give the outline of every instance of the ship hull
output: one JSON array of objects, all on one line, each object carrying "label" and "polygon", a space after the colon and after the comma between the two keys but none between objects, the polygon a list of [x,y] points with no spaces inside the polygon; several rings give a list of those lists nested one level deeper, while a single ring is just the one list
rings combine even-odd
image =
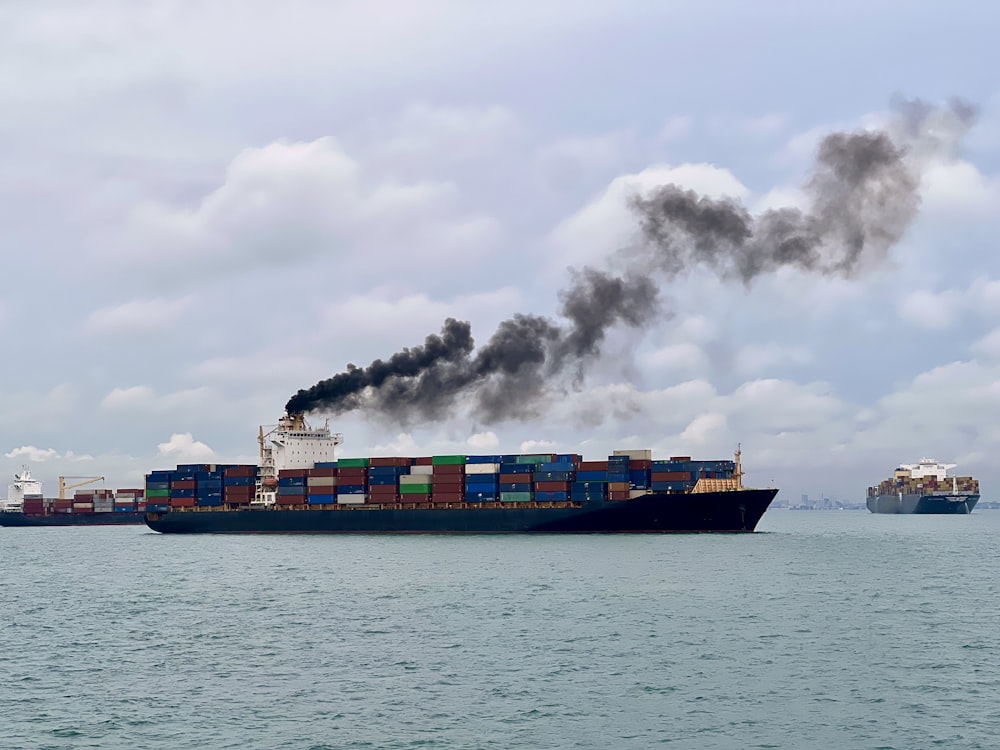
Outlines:
[{"label": "ship hull", "polygon": [[20,512],[0,511],[0,526],[15,527],[92,526],[125,525],[135,525],[144,524],[145,514],[140,512],[119,512],[76,514],[56,514],[40,516],[26,515]]},{"label": "ship hull", "polygon": [[395,508],[341,506],[334,510],[302,509],[188,510],[146,514],[146,524],[155,531],[163,533],[201,533],[234,534],[244,533],[351,534],[457,533],[462,534],[529,533],[655,533],[752,532],[778,491],[773,489],[682,494],[650,494],[627,501],[594,501],[578,504],[545,505],[533,504],[486,507],[482,505],[459,505],[451,507]]},{"label": "ship hull", "polygon": [[867,506],[870,512],[880,514],[970,514],[980,498],[979,494],[903,494],[901,495],[875,495],[867,498]]}]

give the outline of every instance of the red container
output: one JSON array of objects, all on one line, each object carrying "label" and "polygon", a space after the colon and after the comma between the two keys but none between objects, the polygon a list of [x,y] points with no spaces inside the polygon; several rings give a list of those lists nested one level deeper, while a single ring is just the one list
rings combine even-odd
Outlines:
[{"label": "red container", "polygon": [[169,507],[194,507],[195,503],[195,498],[191,497],[175,498],[173,497],[169,499]]},{"label": "red container", "polygon": [[451,464],[443,464],[441,465],[434,465],[432,473],[433,476],[444,475],[465,475],[465,465]]},{"label": "red container", "polygon": [[632,459],[629,463],[629,468],[637,470],[647,470],[651,469],[652,461],[648,459]]},{"label": "red container", "polygon": [[373,457],[369,459],[369,465],[372,467],[383,467],[406,466],[412,465],[414,459],[405,457]]},{"label": "red container", "polygon": [[243,497],[245,496],[235,496],[237,497],[224,496],[224,503],[230,505],[249,505],[252,499],[252,496]]},{"label": "red container", "polygon": [[691,472],[651,472],[651,480],[655,482],[664,481],[691,481]]},{"label": "red container", "polygon": [[438,481],[434,480],[431,485],[432,493],[445,492],[464,492],[465,485],[463,481]]},{"label": "red container", "polygon": [[403,504],[407,504],[428,503],[430,500],[430,495],[425,493],[402,493],[399,498],[399,502]]},{"label": "red container", "polygon": [[671,456],[669,459],[670,461],[683,462],[691,462],[691,456]]},{"label": "red container", "polygon": [[533,474],[499,474],[499,482],[504,484],[509,483],[528,483],[532,481]]},{"label": "red container", "polygon": [[606,471],[609,467],[609,462],[605,460],[603,461],[579,461],[577,468],[580,471]]},{"label": "red container", "polygon": [[196,489],[196,480],[175,480],[170,482],[170,489]]},{"label": "red container", "polygon": [[608,485],[609,492],[614,491],[629,491],[631,486],[629,482],[609,482]]},{"label": "red container", "polygon": [[608,498],[613,501],[630,500],[630,492],[627,490],[609,490]]},{"label": "red container", "polygon": [[425,456],[423,457],[418,457],[413,459],[413,465],[433,465],[433,457],[429,456]]},{"label": "red container", "polygon": [[278,477],[306,477],[311,469],[299,468],[294,468],[292,469],[281,469],[278,473]]},{"label": "red container", "polygon": [[569,491],[569,482],[550,481],[534,482],[534,487],[536,491],[548,492],[553,491],[557,492],[560,491]]},{"label": "red container", "polygon": [[[369,494],[372,496],[395,495],[401,493],[397,485],[373,485],[369,487]],[[319,495],[324,493],[315,493]]]},{"label": "red container", "polygon": [[305,495],[279,495],[276,502],[276,505],[281,506],[296,506],[305,504]]},{"label": "red container", "polygon": [[251,477],[256,476],[257,470],[256,466],[245,465],[247,466],[241,466],[231,467],[223,470],[223,477]]},{"label": "red container", "polygon": [[343,484],[355,484],[359,482],[345,481],[352,479],[367,479],[368,471],[366,467],[342,467],[337,469],[338,473],[337,476],[344,480]]},{"label": "red container", "polygon": [[464,502],[465,498],[464,491],[439,491],[436,488],[431,494],[431,501],[434,502],[457,503]]},{"label": "red container", "polygon": [[319,468],[313,468],[308,470],[308,477],[338,477],[338,469],[335,467],[321,467]]}]

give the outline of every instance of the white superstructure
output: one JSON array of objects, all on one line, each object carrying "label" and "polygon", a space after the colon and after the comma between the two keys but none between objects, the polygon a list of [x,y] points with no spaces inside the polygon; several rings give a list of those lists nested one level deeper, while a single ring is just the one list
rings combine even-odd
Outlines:
[{"label": "white superstructure", "polygon": [[323,427],[313,428],[307,423],[303,414],[293,414],[281,418],[278,424],[266,431],[262,425],[259,430],[260,470],[254,505],[272,505],[276,502],[278,472],[283,469],[302,468],[311,468],[318,462],[331,462],[336,460],[336,447],[343,442],[342,434],[330,432],[328,420]]},{"label": "white superstructure", "polygon": [[956,464],[944,464],[930,458],[922,458],[917,464],[901,464],[894,474],[896,478],[911,478],[916,479],[928,477],[933,477],[939,480],[945,480],[948,476],[948,470],[956,467]]},{"label": "white superstructure", "polygon": [[33,479],[28,466],[23,466],[21,472],[15,473],[13,482],[8,485],[8,492],[7,501],[3,506],[3,510],[19,512],[23,510],[23,501],[26,496],[42,496],[42,483]]}]

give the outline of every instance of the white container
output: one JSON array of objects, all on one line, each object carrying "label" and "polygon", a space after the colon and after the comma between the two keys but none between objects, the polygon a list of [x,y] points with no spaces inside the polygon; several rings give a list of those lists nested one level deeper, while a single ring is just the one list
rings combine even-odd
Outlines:
[{"label": "white container", "polygon": [[415,465],[410,467],[410,475],[417,475],[428,476],[433,474],[433,465]]},{"label": "white container", "polygon": [[358,494],[356,495],[337,495],[337,504],[364,504],[367,500],[367,495]]},{"label": "white container", "polygon": [[652,460],[652,455],[653,451],[650,449],[637,449],[633,450],[613,450],[613,456],[627,456],[631,459],[638,460]]},{"label": "white container", "polygon": [[467,464],[465,468],[465,474],[475,474],[479,475],[486,474],[499,474],[500,465],[495,463],[485,463],[481,464]]}]

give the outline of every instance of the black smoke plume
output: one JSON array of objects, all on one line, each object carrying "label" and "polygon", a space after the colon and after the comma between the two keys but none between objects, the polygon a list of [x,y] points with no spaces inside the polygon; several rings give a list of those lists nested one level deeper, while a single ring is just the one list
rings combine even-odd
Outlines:
[{"label": "black smoke plume", "polygon": [[460,397],[471,397],[476,415],[485,423],[530,415],[550,388],[581,381],[588,363],[599,357],[609,330],[619,325],[641,330],[662,315],[657,279],[670,280],[696,267],[708,268],[723,278],[749,285],[758,277],[784,267],[848,278],[881,261],[904,234],[918,212],[920,173],[929,158],[951,154],[976,117],[975,108],[956,99],[940,109],[919,101],[896,100],[893,118],[885,129],[830,134],[820,142],[812,175],[803,186],[804,206],[769,209],[756,216],[735,199],[706,197],[670,183],[628,201],[638,220],[640,241],[622,254],[623,273],[616,275],[590,267],[571,271],[571,283],[560,295],[562,324],[540,316],[519,314],[501,323],[487,344],[475,348],[470,323],[447,319],[440,334],[428,336],[423,344],[361,368],[349,363],[345,371],[295,394],[285,406],[289,414],[323,410],[336,415],[357,409],[405,423],[414,419],[435,420],[450,414]]}]

